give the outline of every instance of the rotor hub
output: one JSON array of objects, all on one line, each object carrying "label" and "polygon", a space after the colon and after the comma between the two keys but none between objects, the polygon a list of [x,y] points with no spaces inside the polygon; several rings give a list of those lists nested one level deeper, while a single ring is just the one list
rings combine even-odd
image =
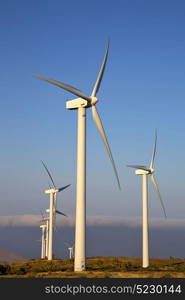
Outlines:
[{"label": "rotor hub", "polygon": [[91,97],[91,105],[95,105],[99,100],[99,99],[95,97]]},{"label": "rotor hub", "polygon": [[150,174],[153,174],[154,172],[154,168],[150,168]]}]

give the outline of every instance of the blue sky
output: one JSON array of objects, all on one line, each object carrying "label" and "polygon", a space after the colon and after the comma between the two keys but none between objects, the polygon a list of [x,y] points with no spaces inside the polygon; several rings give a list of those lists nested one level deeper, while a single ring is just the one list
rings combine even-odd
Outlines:
[{"label": "blue sky", "polygon": [[[1,170],[0,179],[1,196],[0,215],[37,214],[48,205],[48,199],[43,192],[47,185],[48,180],[40,162],[42,158],[50,169],[58,185],[72,184],[59,198],[58,206],[71,216],[75,214],[76,148],[76,133],[77,115],[75,111],[66,111],[65,101],[74,98],[71,94],[32,77],[34,73],[66,82],[89,94],[91,91],[100,67],[108,38],[110,38],[110,50],[106,69],[98,96],[100,100],[97,106],[102,119],[119,173],[122,190],[119,192],[111,165],[89,111],[87,121],[87,215],[94,215],[135,217],[141,215],[141,179],[125,166],[133,163],[146,164],[150,161],[154,137],[155,127],[158,131],[158,139],[156,163],[156,176],[169,218],[183,218],[185,206],[184,196],[185,140],[185,123],[184,118],[185,104],[185,55],[185,1],[123,1],[115,0],[87,1],[83,0],[53,1],[16,1],[2,2],[0,11],[1,45],[0,67],[0,92],[1,114],[0,122],[1,146]],[[162,217],[162,212],[159,203],[150,185],[149,205],[151,217]]]}]

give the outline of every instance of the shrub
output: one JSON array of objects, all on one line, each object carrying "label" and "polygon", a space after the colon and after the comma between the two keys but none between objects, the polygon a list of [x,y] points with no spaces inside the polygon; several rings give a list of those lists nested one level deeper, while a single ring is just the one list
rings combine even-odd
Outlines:
[{"label": "shrub", "polygon": [[113,265],[114,264],[118,264],[119,263],[119,259],[116,257],[115,256],[112,260]]},{"label": "shrub", "polygon": [[24,267],[20,267],[20,268],[16,270],[16,274],[19,275],[23,275],[27,273],[27,271]]},{"label": "shrub", "polygon": [[0,267],[0,275],[4,275],[9,273],[10,269],[10,267],[7,263],[7,265],[5,264],[1,264]]},{"label": "shrub", "polygon": [[96,264],[100,267],[102,267],[104,263],[103,260],[98,259],[96,262]]},{"label": "shrub", "polygon": [[124,269],[127,271],[129,271],[133,269],[133,264],[131,262],[128,262],[124,263]]}]

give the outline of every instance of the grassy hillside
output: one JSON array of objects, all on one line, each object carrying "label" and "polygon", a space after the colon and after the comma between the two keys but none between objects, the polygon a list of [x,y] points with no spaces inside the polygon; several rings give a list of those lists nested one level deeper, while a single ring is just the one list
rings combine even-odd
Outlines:
[{"label": "grassy hillside", "polygon": [[62,260],[58,260],[56,259],[52,261],[42,260],[28,260],[23,262],[11,263],[0,263],[0,277],[18,277],[22,278],[25,277],[29,278],[38,277],[50,277],[73,278],[77,277],[86,278],[133,278],[181,278],[185,278],[185,260],[172,258],[166,259],[150,259],[150,268],[144,269],[141,266],[141,259],[135,258],[113,257],[93,257],[87,259],[87,271],[83,272],[73,272],[73,260],[66,259]]},{"label": "grassy hillside", "polygon": [[14,253],[13,253],[6,251],[0,250],[0,264],[2,261],[7,262],[22,262],[26,259],[21,256]]}]

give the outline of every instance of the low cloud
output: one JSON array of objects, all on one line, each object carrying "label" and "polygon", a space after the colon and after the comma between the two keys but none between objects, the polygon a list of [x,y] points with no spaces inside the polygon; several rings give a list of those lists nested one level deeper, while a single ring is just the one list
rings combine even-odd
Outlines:
[{"label": "low cloud", "polygon": [[[128,218],[111,216],[87,216],[87,226],[103,226],[101,227],[109,226],[118,226],[129,227],[134,228],[142,225],[142,221],[141,218],[133,217]],[[40,225],[42,220],[40,215],[18,215],[14,216],[0,216],[0,227],[10,227],[8,226],[17,227],[36,227]],[[164,219],[150,218],[149,223],[151,228],[162,228],[185,228],[185,219]],[[57,216],[57,226],[63,226],[70,227],[75,226],[75,217],[65,217]]]}]

